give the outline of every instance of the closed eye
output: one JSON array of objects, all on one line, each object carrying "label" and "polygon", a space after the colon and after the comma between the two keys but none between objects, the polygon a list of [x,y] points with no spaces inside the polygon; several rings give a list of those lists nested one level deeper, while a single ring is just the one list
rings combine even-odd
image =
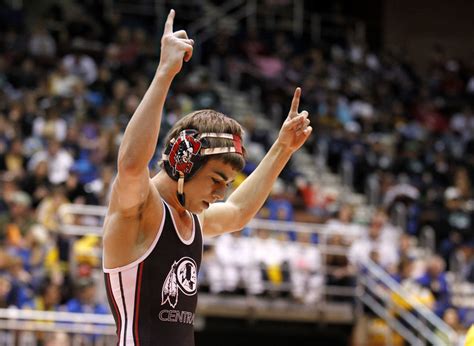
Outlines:
[{"label": "closed eye", "polygon": [[214,184],[223,184],[227,187],[225,188],[229,188],[232,184],[232,181],[228,183],[225,183],[225,181],[216,179],[215,178],[211,178]]}]

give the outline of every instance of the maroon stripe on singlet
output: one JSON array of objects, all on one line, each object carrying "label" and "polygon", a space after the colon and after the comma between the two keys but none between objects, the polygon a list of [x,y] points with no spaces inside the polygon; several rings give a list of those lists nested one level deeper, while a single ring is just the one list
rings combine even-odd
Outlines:
[{"label": "maroon stripe on singlet", "polygon": [[116,327],[117,327],[116,331],[118,339],[117,342],[117,346],[119,346],[120,341],[121,329],[121,317],[117,304],[113,295],[111,285],[110,278],[110,274],[106,273],[105,272],[106,279],[106,283],[107,295],[109,300],[110,305],[114,307],[113,311],[112,312],[114,316],[116,323]]},{"label": "maroon stripe on singlet", "polygon": [[135,345],[138,346],[140,345],[139,338],[139,333],[138,329],[139,321],[139,317],[140,297],[140,293],[142,281],[142,277],[143,267],[144,263],[143,262],[139,264],[136,282],[135,297],[135,308],[133,322],[134,320],[133,333],[134,337]]}]

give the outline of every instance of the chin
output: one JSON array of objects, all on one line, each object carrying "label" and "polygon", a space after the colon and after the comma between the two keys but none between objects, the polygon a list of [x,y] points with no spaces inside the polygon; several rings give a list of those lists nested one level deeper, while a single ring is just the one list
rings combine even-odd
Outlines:
[{"label": "chin", "polygon": [[203,207],[193,206],[189,206],[191,207],[187,208],[188,211],[194,214],[198,214],[202,212],[203,212],[204,208]]},{"label": "chin", "polygon": [[188,211],[194,214],[199,214],[201,213],[210,207],[210,204],[203,201],[201,202],[194,201],[194,203],[191,203],[185,207]]}]

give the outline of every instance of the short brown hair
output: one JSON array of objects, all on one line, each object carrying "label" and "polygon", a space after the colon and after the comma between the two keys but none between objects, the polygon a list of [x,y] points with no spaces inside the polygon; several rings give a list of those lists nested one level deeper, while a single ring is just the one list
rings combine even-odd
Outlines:
[{"label": "short brown hair", "polygon": [[[167,147],[172,139],[177,138],[181,131],[189,129],[198,131],[200,133],[205,133],[209,132],[216,133],[226,133],[236,135],[242,138],[243,130],[241,126],[238,122],[222,113],[209,109],[198,110],[186,115],[175,123],[166,136],[165,147]],[[209,155],[204,158],[204,163],[211,159],[216,159],[230,165],[239,172],[245,167],[245,159],[246,151],[242,144],[242,155],[237,153],[228,153]],[[211,147],[233,147],[233,141],[223,138],[207,138]]]}]

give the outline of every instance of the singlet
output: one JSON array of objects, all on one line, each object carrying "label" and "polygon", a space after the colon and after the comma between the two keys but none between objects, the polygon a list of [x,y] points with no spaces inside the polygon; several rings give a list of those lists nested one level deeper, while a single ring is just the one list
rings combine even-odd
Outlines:
[{"label": "singlet", "polygon": [[193,325],[197,301],[197,277],[201,262],[202,254],[202,238],[201,227],[197,215],[192,214],[193,224],[193,232],[191,238],[187,241],[183,240],[177,232],[176,225],[169,206],[164,202],[164,210],[160,228],[152,244],[145,254],[135,261],[125,266],[111,269],[104,268],[104,272],[108,301],[116,323],[119,346],[141,345],[166,346],[194,346],[194,334]]}]

